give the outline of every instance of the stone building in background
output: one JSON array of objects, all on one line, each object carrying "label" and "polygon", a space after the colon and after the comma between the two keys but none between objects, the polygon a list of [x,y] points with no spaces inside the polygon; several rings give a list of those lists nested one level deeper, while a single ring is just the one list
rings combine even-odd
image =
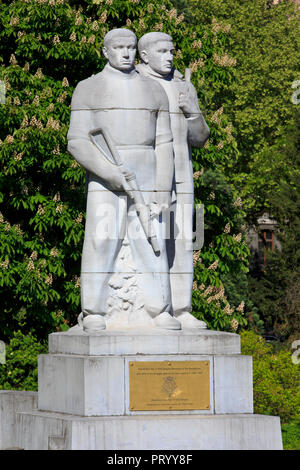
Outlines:
[{"label": "stone building in background", "polygon": [[248,231],[248,239],[250,250],[252,254],[253,258],[252,267],[254,269],[259,266],[262,267],[266,265],[266,254],[267,250],[273,251],[276,249],[281,249],[281,245],[276,235],[276,221],[267,213],[263,213],[258,219],[257,222],[258,230],[255,226]]}]

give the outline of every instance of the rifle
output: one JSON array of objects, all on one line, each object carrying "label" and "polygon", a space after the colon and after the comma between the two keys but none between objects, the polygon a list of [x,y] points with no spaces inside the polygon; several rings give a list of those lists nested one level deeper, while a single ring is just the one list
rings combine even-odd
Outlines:
[{"label": "rifle", "polygon": [[137,213],[146,236],[152,247],[155,254],[160,254],[160,249],[156,235],[153,226],[149,208],[146,205],[142,194],[137,183],[135,174],[127,172],[123,165],[122,161],[109,132],[106,128],[102,127],[89,132],[89,135],[92,141],[107,159],[107,156],[105,151],[95,139],[96,135],[101,134],[108,149],[114,161],[113,163],[119,167],[120,171],[124,176],[127,183],[127,187],[123,187],[125,191],[134,202],[138,210]]},{"label": "rifle", "polygon": [[191,79],[191,70],[190,68],[186,68],[185,71],[185,81],[186,83],[190,83]]}]

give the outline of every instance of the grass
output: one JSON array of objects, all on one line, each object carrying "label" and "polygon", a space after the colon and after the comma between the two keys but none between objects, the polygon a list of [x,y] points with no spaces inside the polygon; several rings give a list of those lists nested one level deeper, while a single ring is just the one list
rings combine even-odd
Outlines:
[{"label": "grass", "polygon": [[282,432],[283,446],[284,450],[300,450],[300,420],[295,420],[281,426]]}]

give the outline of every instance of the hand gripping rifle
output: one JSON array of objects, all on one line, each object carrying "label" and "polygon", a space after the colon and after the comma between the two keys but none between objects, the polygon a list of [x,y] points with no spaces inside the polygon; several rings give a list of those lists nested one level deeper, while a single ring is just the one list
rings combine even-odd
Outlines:
[{"label": "hand gripping rifle", "polygon": [[118,166],[127,183],[127,187],[123,187],[125,191],[134,202],[136,206],[139,219],[147,238],[152,246],[154,253],[158,255],[160,253],[160,249],[151,218],[149,209],[146,205],[142,194],[137,183],[135,174],[127,172],[123,165],[119,154],[116,148],[109,132],[106,128],[102,127],[94,130],[89,133],[90,137],[92,141],[106,158],[107,158],[106,152],[96,140],[96,136],[100,134],[103,138],[106,145],[114,161],[113,163]]}]

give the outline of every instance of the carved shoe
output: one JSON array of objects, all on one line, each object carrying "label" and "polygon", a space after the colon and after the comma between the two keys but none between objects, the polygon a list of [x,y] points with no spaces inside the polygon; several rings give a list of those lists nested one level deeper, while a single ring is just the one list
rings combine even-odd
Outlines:
[{"label": "carved shoe", "polygon": [[173,316],[170,313],[166,312],[161,313],[161,314],[154,318],[154,322],[156,327],[165,329],[176,330],[180,330],[181,328],[181,323]]},{"label": "carved shoe", "polygon": [[197,319],[191,313],[187,312],[184,312],[177,316],[176,315],[176,319],[180,322],[182,327],[185,328],[207,329],[207,326],[205,322]]},{"label": "carved shoe", "polygon": [[83,330],[87,333],[96,333],[106,328],[106,324],[104,319],[101,315],[93,314],[89,314],[83,318]]}]

